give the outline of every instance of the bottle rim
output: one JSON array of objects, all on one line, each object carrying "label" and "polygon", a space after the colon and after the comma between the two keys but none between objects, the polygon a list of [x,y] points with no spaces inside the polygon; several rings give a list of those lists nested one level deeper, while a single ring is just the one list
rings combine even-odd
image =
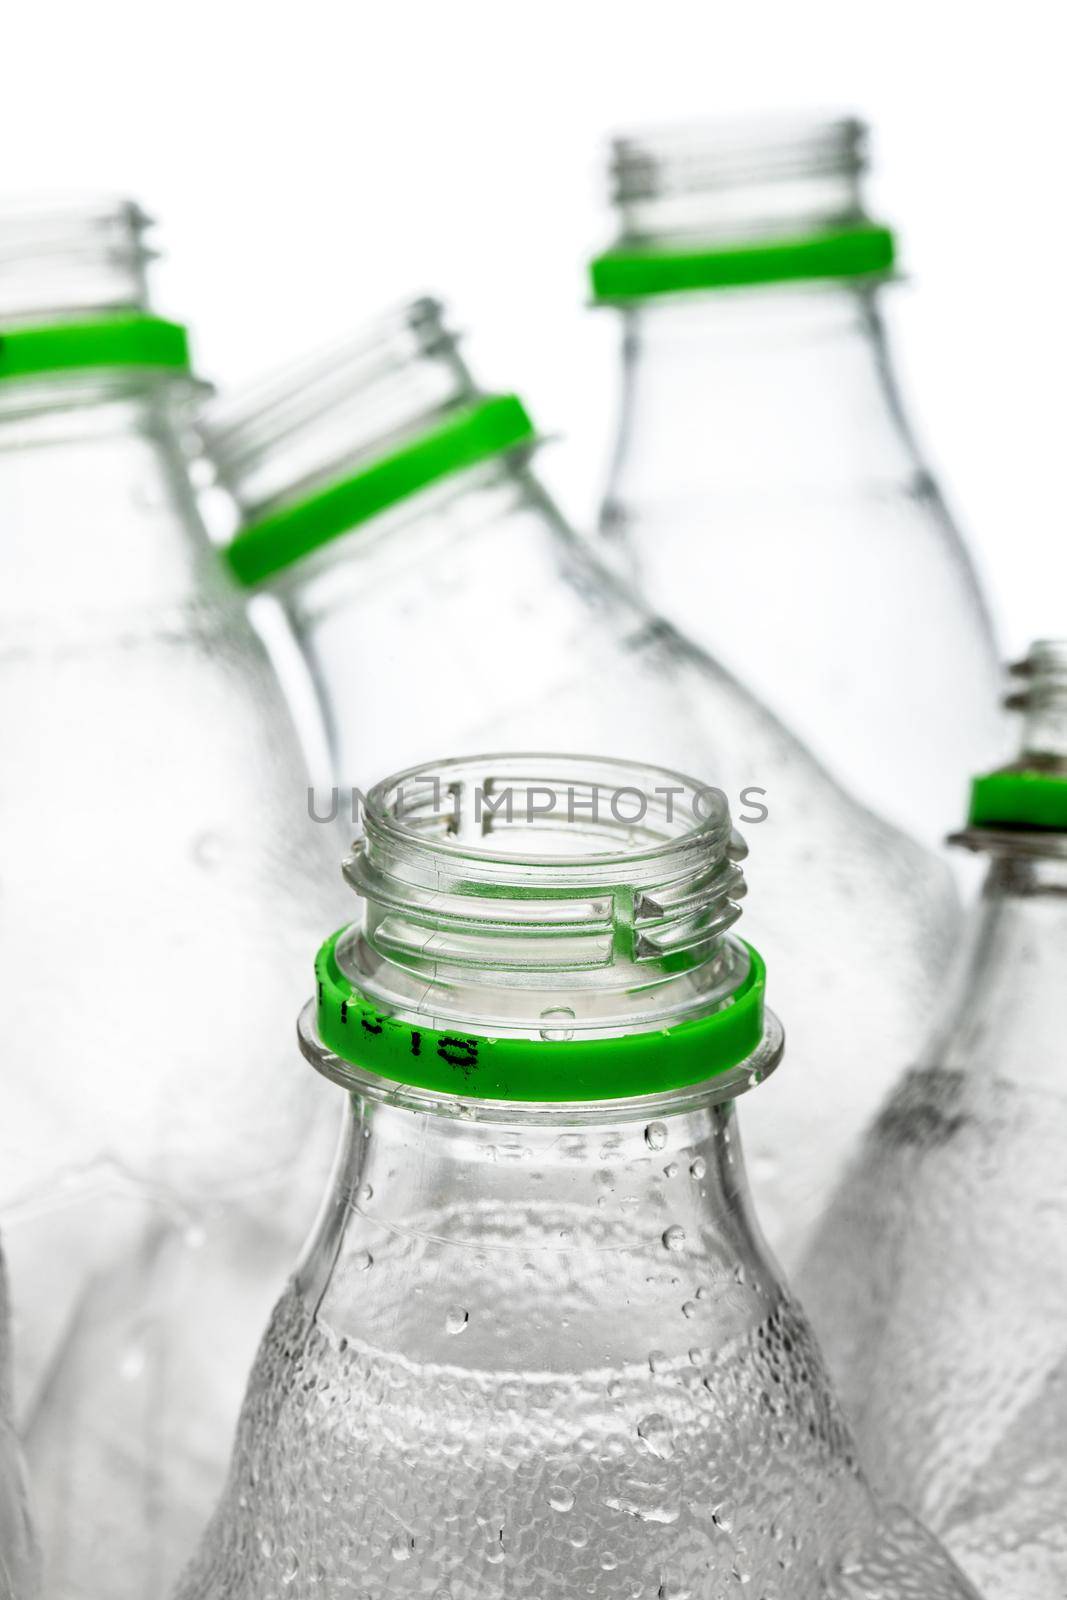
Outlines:
[{"label": "bottle rim", "polygon": [[14,327],[0,333],[0,383],[57,374],[115,368],[136,368],[190,374],[191,368],[187,327],[149,314],[104,316],[89,320]]},{"label": "bottle rim", "polygon": [[285,571],[305,557],[422,490],[450,476],[512,450],[535,444],[535,427],[518,395],[488,395],[470,405],[453,408],[438,424],[344,476],[331,479],[311,493],[262,518],[245,523],[224,551],[231,570],[242,586],[255,587]]}]

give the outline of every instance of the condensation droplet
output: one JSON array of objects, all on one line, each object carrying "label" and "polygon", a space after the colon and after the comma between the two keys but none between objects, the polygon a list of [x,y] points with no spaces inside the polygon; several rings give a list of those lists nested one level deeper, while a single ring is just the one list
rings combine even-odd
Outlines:
[{"label": "condensation droplet", "polygon": [[574,1036],[574,1028],[568,1025],[575,1020],[575,1012],[570,1007],[556,1007],[543,1010],[540,1014],[540,1021],[551,1023],[551,1026],[540,1028],[540,1035],[545,1041],[558,1040],[571,1040]]},{"label": "condensation droplet", "polygon": [[650,1370],[654,1374],[659,1373],[667,1370],[669,1366],[669,1359],[663,1351],[659,1350],[651,1350],[648,1358]]},{"label": "condensation droplet", "polygon": [[661,1122],[652,1122],[646,1126],[644,1133],[646,1145],[654,1151],[662,1150],[666,1145],[668,1137],[667,1127]]},{"label": "condensation droplet", "polygon": [[469,1323],[469,1313],[465,1308],[458,1306],[453,1306],[447,1313],[445,1321],[446,1332],[451,1335],[456,1335],[465,1331]]},{"label": "condensation droplet", "polygon": [[698,1313],[699,1307],[696,1301],[691,1300],[684,1302],[681,1308],[682,1312],[685,1317],[690,1319]]},{"label": "condensation droplet", "polygon": [[275,1541],[273,1535],[269,1532],[265,1532],[260,1537],[260,1549],[263,1556],[269,1560],[273,1558],[275,1551]]},{"label": "condensation droplet", "polygon": [[299,1559],[296,1551],[291,1547],[287,1546],[283,1552],[282,1558],[281,1573],[282,1582],[287,1585],[294,1583],[299,1571]]},{"label": "condensation droplet", "polygon": [[600,1562],[600,1566],[602,1570],[610,1572],[616,1569],[618,1564],[617,1557],[611,1552],[605,1552],[601,1555]]},{"label": "condensation droplet", "polygon": [[673,1582],[664,1581],[657,1590],[657,1600],[690,1600],[691,1591]]},{"label": "condensation droplet", "polygon": [[670,1162],[664,1169],[664,1174],[668,1179],[672,1179],[678,1175],[679,1167],[677,1162]]},{"label": "condensation droplet", "polygon": [[369,1201],[373,1196],[373,1188],[370,1183],[366,1183],[359,1189],[359,1198],[364,1201]]},{"label": "condensation droplet", "polygon": [[662,1460],[670,1459],[674,1452],[674,1440],[673,1431],[666,1417],[657,1413],[643,1417],[637,1426],[637,1434],[651,1453]]},{"label": "condensation droplet", "polygon": [[690,1165],[690,1173],[693,1178],[698,1181],[702,1180],[706,1174],[706,1161],[701,1157],[696,1157]]},{"label": "condensation droplet", "polygon": [[131,1382],[136,1381],[144,1371],[146,1363],[146,1355],[144,1347],[138,1344],[130,1344],[122,1351],[118,1364],[119,1375],[124,1381]]},{"label": "condensation droplet", "polygon": [[195,837],[192,844],[192,856],[197,865],[206,869],[213,869],[219,865],[223,859],[225,852],[224,842],[220,835],[211,831],[205,831]]},{"label": "condensation droplet", "polygon": [[684,1229],[677,1225],[672,1225],[666,1229],[662,1236],[662,1242],[668,1250],[678,1252],[685,1247],[686,1237]]},{"label": "condensation droplet", "polygon": [[352,1265],[354,1270],[359,1271],[367,1271],[373,1264],[373,1257],[369,1251],[364,1250],[354,1254],[352,1258]]},{"label": "condensation droplet", "polygon": [[609,1398],[613,1400],[619,1399],[623,1393],[623,1385],[618,1379],[612,1379],[607,1384],[606,1391]]},{"label": "condensation droplet", "polygon": [[549,1505],[556,1511],[566,1513],[573,1509],[575,1502],[575,1497],[572,1491],[564,1485],[557,1485],[549,1493]]},{"label": "condensation droplet", "polygon": [[398,1533],[391,1539],[389,1547],[393,1559],[397,1561],[407,1561],[411,1556],[414,1549],[414,1539],[407,1535]]}]

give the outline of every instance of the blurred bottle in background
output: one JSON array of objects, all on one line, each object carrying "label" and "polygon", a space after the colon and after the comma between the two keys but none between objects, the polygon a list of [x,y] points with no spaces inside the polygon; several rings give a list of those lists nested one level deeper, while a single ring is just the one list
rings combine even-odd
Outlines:
[{"label": "blurred bottle in background", "polygon": [[[904,1514],[879,1508],[862,1478],[813,1340],[753,1224],[732,1101],[759,1084],[781,1055],[781,1027],[763,1004],[764,972],[757,952],[731,936],[741,884],[727,804],[677,773],[606,760],[519,755],[431,763],[373,790],[348,876],[362,898],[359,918],[319,952],[317,998],[301,1017],[301,1047],[318,1070],[351,1091],[349,1132],[319,1227],[266,1335],[248,1392],[226,1496],[178,1595],[187,1600],[391,1594],[585,1597],[758,1595],[830,1600],[963,1600],[974,1593],[935,1542]],[[597,810],[596,799],[615,792],[647,800],[641,828]]]},{"label": "blurred bottle in background", "polygon": [[964,775],[994,761],[1003,745],[996,708],[997,659],[990,620],[973,567],[906,420],[889,361],[879,301],[894,272],[894,235],[871,221],[862,202],[867,130],[860,122],[797,120],[685,126],[616,140],[612,173],[621,234],[591,268],[595,300],[620,310],[623,328],[621,413],[600,530],[630,568],[642,596],[754,690],[856,796],[932,847],[941,845],[945,817],[958,814]]},{"label": "blurred bottle in background", "polygon": [[[422,300],[387,318],[366,336],[207,408],[201,427],[219,479],[241,514],[229,558],[242,581],[271,591],[284,607],[324,712],[340,795],[436,752],[514,748],[627,755],[704,775],[724,786],[751,844],[750,878],[760,890],[753,934],[775,963],[779,998],[789,1016],[794,1070],[771,1083],[743,1120],[762,1216],[775,1247],[790,1260],[902,1058],[918,1047],[933,1002],[930,975],[940,972],[956,935],[957,908],[947,872],[931,855],[850,800],[798,741],[723,670],[643,607],[565,524],[529,466],[534,430],[517,399],[478,391],[435,304]],[[855,1039],[869,1040],[864,1072],[855,1071]]]},{"label": "blurred bottle in background", "polygon": [[3,1256],[0,1252],[0,1600],[34,1600],[39,1592],[39,1557],[31,1522],[21,1449],[15,1432],[11,1372],[10,1325],[6,1271]]},{"label": "blurred bottle in background", "polygon": [[[264,653],[199,519],[180,444],[179,419],[195,394],[183,329],[147,313],[145,219],[133,205],[9,209],[0,216],[0,733],[5,757],[0,787],[0,1008],[7,1066],[0,1096],[0,1203],[17,1335],[18,1395],[52,1596],[140,1600],[163,1591],[186,1556],[217,1489],[257,1327],[308,1224],[331,1131],[284,1048],[291,1007],[300,995],[308,930],[328,914],[339,839],[308,821],[301,753]],[[203,1305],[211,1304],[217,1330],[206,1338]]]},{"label": "blurred bottle in background", "polygon": [[975,781],[964,844],[990,858],[987,881],[933,1039],[887,1101],[816,1236],[799,1283],[857,1429],[863,1457],[877,1483],[939,1530],[980,1588],[992,1595],[1057,1600],[1067,1591],[1067,1456],[1067,1094],[1065,1090],[1065,1008],[1067,993],[1067,642],[1037,644],[1017,670],[1022,687],[1010,703],[1024,711],[1022,752],[1014,764]]}]

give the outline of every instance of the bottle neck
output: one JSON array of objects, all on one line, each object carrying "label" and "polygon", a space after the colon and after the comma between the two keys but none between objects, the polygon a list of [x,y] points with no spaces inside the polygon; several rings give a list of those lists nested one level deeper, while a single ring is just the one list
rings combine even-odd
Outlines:
[{"label": "bottle neck", "polygon": [[1021,1087],[1067,1093],[1062,1072],[1064,953],[1067,948],[1067,855],[998,853],[992,858],[980,901],[973,912],[967,945],[940,1039],[934,1040],[933,1059],[946,1068],[974,1077],[1014,1082]]},{"label": "bottle neck", "polygon": [[[429,753],[410,744],[412,717],[401,710],[409,696],[420,708],[418,728],[453,727],[457,719],[457,700],[478,660],[480,719],[491,728],[497,712],[515,703],[514,671],[526,647],[534,645],[515,621],[530,615],[530,596],[558,587],[560,561],[577,543],[519,455],[511,454],[459,473],[393,507],[289,569],[274,588],[286,609],[323,710],[335,775],[341,783],[364,790],[385,772],[400,770]],[[566,656],[554,653],[552,633],[573,618],[563,589],[551,616],[543,619],[537,674],[563,669]]]},{"label": "bottle neck", "polygon": [[181,416],[190,394],[189,379],[135,371],[100,371],[0,383],[0,503],[4,508],[4,557],[10,580],[4,586],[4,610],[13,621],[38,618],[154,609],[229,599],[230,588],[199,517],[182,443]]},{"label": "bottle neck", "polygon": [[[516,1108],[506,1124],[486,1123],[354,1097],[332,1190],[298,1273],[298,1287],[323,1324],[351,1341],[416,1361],[483,1370],[543,1371],[560,1362],[573,1369],[575,1351],[611,1352],[611,1365],[688,1365],[691,1348],[726,1347],[764,1322],[783,1292],[753,1221],[732,1106],[698,1107],[646,1121],[627,1102],[611,1121],[545,1126]],[[545,1322],[545,1275],[566,1283],[581,1275],[597,1292],[570,1296],[568,1339]]]},{"label": "bottle neck", "polygon": [[728,494],[793,497],[798,493],[834,495],[912,477],[920,466],[901,411],[889,365],[876,288],[855,279],[646,297],[623,309],[623,411],[608,499],[634,511],[650,500],[661,506],[698,496],[713,483],[719,506]]}]

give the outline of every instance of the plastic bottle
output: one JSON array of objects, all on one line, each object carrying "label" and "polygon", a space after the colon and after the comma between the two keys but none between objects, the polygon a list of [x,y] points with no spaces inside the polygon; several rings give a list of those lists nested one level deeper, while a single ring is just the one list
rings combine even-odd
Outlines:
[{"label": "plastic bottle", "polygon": [[868,131],[861,122],[796,118],[671,128],[617,139],[611,166],[620,237],[591,267],[595,301],[618,308],[622,321],[622,390],[620,416],[600,527],[649,603],[730,669],[779,716],[856,796],[934,848],[941,845],[944,817],[959,812],[962,776],[992,762],[1004,745],[996,707],[997,658],[990,621],[972,564],[906,417],[890,361],[881,302],[895,278],[893,232],[871,220],[862,195]]},{"label": "plastic bottle", "polygon": [[[430,764],[373,789],[348,877],[363,900],[360,917],[323,946],[299,1036],[308,1060],[351,1093],[350,1127],[318,1228],[267,1332],[249,1387],[226,1496],[178,1593],[181,1600],[393,1594],[586,1597],[723,1595],[743,1586],[772,1600],[973,1595],[944,1553],[906,1515],[877,1507],[861,1477],[810,1332],[764,1247],[750,1209],[732,1102],[776,1066],[782,1031],[765,1004],[762,958],[732,934],[741,882],[728,809],[720,796],[673,772],[605,760],[519,755]],[[626,795],[626,821],[613,819],[610,796]]]},{"label": "plastic bottle", "polygon": [[1022,684],[1012,703],[1025,712],[1021,755],[1012,765],[975,780],[968,826],[957,840],[988,858],[988,875],[931,1039],[888,1098],[817,1234],[799,1281],[875,1480],[937,1529],[979,1586],[992,1595],[1058,1600],[1067,1585],[1063,1508],[1067,1498],[1067,1254],[1063,1222],[1067,1201],[1067,1100],[1063,1091],[1065,975],[1067,968],[1067,644],[1043,642],[1017,669]]},{"label": "plastic bottle", "polygon": [[[264,652],[199,518],[180,443],[181,420],[195,399],[184,330],[145,309],[146,219],[132,206],[111,203],[0,214],[0,741],[0,961],[5,977],[0,1010],[7,1065],[0,1101],[0,1218],[11,1277],[17,1356],[16,1392],[53,1596],[140,1600],[163,1591],[187,1556],[220,1482],[248,1361],[279,1280],[314,1212],[314,1193],[301,1187],[331,1135],[322,1106],[291,1071],[283,1045],[309,927],[326,913],[338,840],[308,821],[301,752]],[[202,1304],[211,1303],[226,1334],[203,1343]]]}]

